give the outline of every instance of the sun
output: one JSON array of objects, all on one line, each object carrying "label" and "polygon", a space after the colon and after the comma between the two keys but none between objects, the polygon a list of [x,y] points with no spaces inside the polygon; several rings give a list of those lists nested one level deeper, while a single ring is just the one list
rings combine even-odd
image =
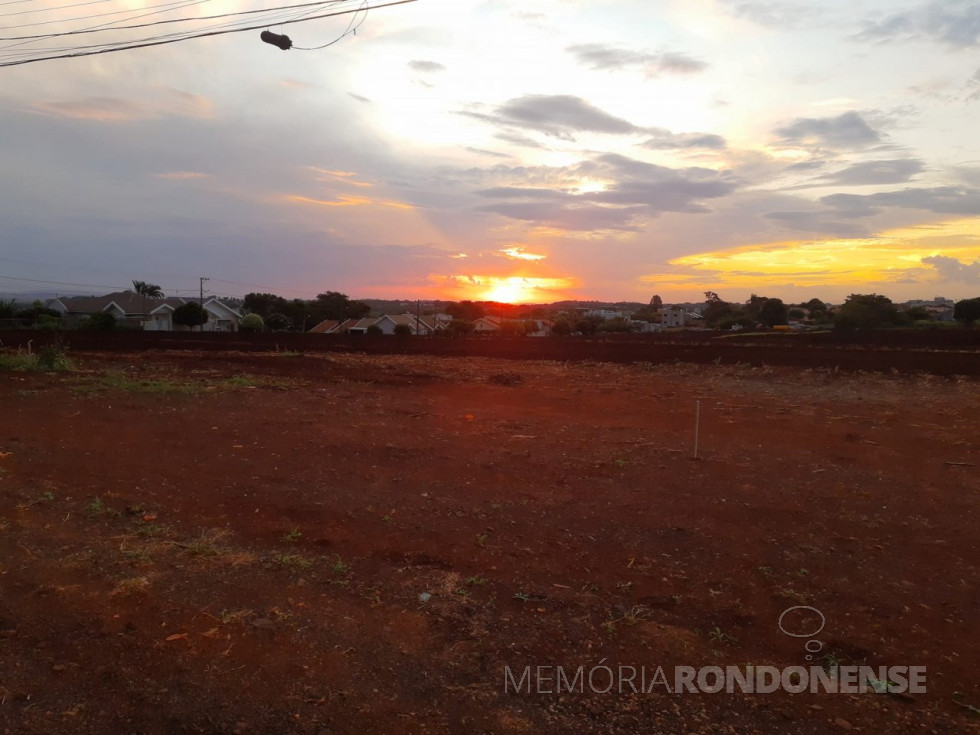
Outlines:
[{"label": "sun", "polygon": [[491,285],[483,294],[483,298],[488,301],[492,301],[504,303],[515,303],[530,301],[533,289],[526,284],[523,279],[516,277],[503,278]]}]

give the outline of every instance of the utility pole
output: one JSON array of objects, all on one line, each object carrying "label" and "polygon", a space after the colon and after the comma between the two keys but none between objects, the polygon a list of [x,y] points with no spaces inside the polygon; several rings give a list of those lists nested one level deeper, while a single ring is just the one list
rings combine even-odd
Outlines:
[{"label": "utility pole", "polygon": [[[202,313],[203,313],[203,283],[206,281],[211,280],[207,277],[199,277],[199,301]],[[199,331],[203,331],[203,323],[199,327]]]}]

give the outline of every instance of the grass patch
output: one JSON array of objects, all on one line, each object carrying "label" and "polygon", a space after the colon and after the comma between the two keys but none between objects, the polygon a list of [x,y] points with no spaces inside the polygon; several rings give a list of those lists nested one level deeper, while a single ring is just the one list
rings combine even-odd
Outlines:
[{"label": "grass patch", "polygon": [[296,554],[278,554],[272,559],[278,564],[282,566],[303,569],[307,569],[312,566],[312,562],[306,558]]},{"label": "grass patch", "polygon": [[73,369],[73,364],[67,357],[64,350],[59,344],[45,345],[37,352],[19,350],[15,352],[8,352],[0,353],[0,370],[61,372]]}]

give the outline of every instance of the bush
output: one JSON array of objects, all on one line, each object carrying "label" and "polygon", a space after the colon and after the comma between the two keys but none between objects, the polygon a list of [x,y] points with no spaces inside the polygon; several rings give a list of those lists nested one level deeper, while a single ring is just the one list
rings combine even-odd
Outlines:
[{"label": "bush", "polygon": [[410,326],[406,324],[396,324],[394,328],[393,333],[397,336],[401,336],[403,337],[412,335],[412,330]]},{"label": "bush", "polygon": [[264,331],[265,327],[264,321],[260,315],[253,313],[247,314],[243,317],[239,327],[240,331],[245,332],[260,332]]},{"label": "bush", "polygon": [[374,336],[380,335],[384,334],[383,330],[375,324],[370,324],[366,330],[366,334]]},{"label": "bush", "polygon": [[87,317],[81,324],[81,328],[86,329],[100,331],[110,331],[115,329],[117,324],[117,319],[113,314],[106,312],[100,312]]}]

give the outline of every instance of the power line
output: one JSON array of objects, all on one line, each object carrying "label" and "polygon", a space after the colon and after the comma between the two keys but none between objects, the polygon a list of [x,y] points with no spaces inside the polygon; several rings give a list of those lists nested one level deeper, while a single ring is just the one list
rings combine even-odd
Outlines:
[{"label": "power line", "polygon": [[86,0],[85,2],[81,2],[68,5],[60,6],[49,8],[43,8],[39,10],[34,10],[18,11],[10,13],[0,14],[0,18],[12,16],[31,14],[60,10],[89,5],[100,4],[112,1],[110,0]]},{"label": "power line", "polygon": [[[93,55],[169,44],[185,40],[256,30],[272,25],[283,25],[304,20],[313,20],[409,3],[416,0],[392,0],[388,2],[370,6],[362,5],[358,7],[311,15],[310,11],[299,15],[291,14],[287,17],[268,17],[263,24],[236,27],[231,23],[205,30],[188,31],[125,42],[108,43],[62,49],[37,49],[26,53],[38,54],[27,58],[17,58],[0,62],[0,67],[21,65],[33,62]],[[246,11],[199,18],[170,20],[165,22],[191,22],[263,13],[272,16],[286,11],[309,7],[317,7],[340,4],[346,0],[328,0],[328,2],[318,2],[272,8],[260,11]],[[32,37],[9,37],[1,40],[31,42],[37,40],[72,34],[63,33]],[[160,21],[136,27],[145,27],[164,23]],[[196,0],[201,3],[207,0]],[[52,53],[55,51],[67,53]]]}]

